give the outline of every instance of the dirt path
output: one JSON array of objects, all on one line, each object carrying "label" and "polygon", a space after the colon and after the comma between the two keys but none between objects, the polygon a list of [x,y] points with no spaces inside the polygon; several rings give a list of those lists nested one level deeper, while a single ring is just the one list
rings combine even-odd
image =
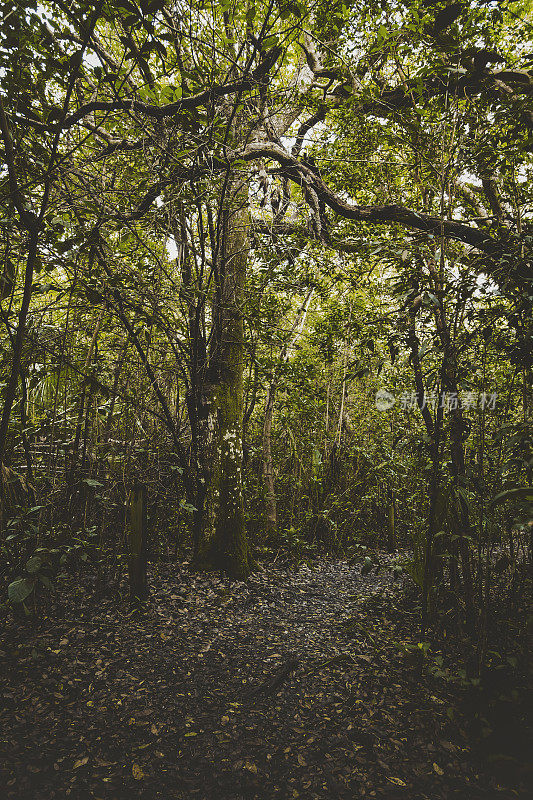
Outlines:
[{"label": "dirt path", "polygon": [[[231,583],[216,576],[197,576],[183,569],[162,570],[152,577],[152,596],[145,612],[132,616],[116,598],[107,598],[91,609],[81,602],[77,619],[45,619],[31,629],[11,624],[2,643],[3,701],[0,711],[4,792],[1,796],[18,800],[62,798],[228,799],[253,798],[441,798],[463,800],[493,796],[495,784],[476,772],[466,736],[446,695],[420,681],[399,655],[398,642],[413,636],[414,617],[394,612],[398,589],[386,567],[363,578],[359,566],[327,562],[292,573],[277,569],[255,575],[248,583]],[[513,798],[520,794],[503,790],[496,796]]]}]

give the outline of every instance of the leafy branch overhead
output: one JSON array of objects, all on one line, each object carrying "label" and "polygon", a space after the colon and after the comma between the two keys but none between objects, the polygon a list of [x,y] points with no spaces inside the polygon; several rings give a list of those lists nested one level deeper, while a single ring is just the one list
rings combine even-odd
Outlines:
[{"label": "leafy branch overhead", "polygon": [[[207,23],[200,5],[192,14],[194,34],[184,34],[182,11],[166,9],[166,4],[103,3],[91,12],[106,28],[87,31],[86,22],[69,3],[58,4],[64,16],[37,21],[44,40],[38,44],[29,24],[39,18],[13,12],[4,23],[9,41],[16,33],[28,53],[35,51],[34,95],[12,93],[26,71],[6,65],[6,124],[16,132],[20,146],[33,129],[44,137],[59,135],[70,137],[70,158],[45,167],[57,178],[87,169],[88,158],[122,174],[134,198],[143,184],[147,184],[135,207],[102,203],[98,223],[136,221],[153,212],[162,195],[177,187],[212,178],[242,161],[279,164],[279,175],[299,185],[309,209],[313,235],[327,243],[330,223],[323,215],[326,207],[343,219],[372,224],[396,224],[436,236],[453,238],[490,256],[520,252],[523,242],[502,213],[484,152],[477,160],[489,207],[498,209],[498,228],[480,218],[473,225],[452,214],[431,213],[405,202],[371,203],[350,202],[350,187],[337,192],[301,154],[303,139],[347,115],[378,130],[383,119],[412,139],[424,137],[425,117],[452,102],[467,115],[474,104],[482,108],[489,136],[491,114],[509,121],[514,138],[528,137],[533,118],[529,102],[533,85],[527,69],[517,69],[511,59],[495,48],[464,46],[454,36],[454,27],[469,16],[466,5],[458,3],[432,13],[418,9],[404,12],[390,29],[380,26],[377,37],[356,35],[356,55],[350,58],[321,39],[322,8],[309,11],[293,3],[276,9],[270,5],[241,17],[233,11],[233,25],[216,27],[228,14],[222,6]],[[54,79],[61,86],[77,71],[76,91],[67,110],[51,104],[46,80],[52,66],[61,66]],[[245,147],[236,149],[226,126],[241,105],[251,121]],[[354,29],[350,11],[346,7],[335,23],[340,44]],[[32,171],[31,183],[38,187],[44,178],[37,158],[22,169]],[[214,42],[208,47],[194,42],[208,24],[214,24]],[[145,174],[137,184],[128,183],[127,171],[136,163]],[[523,278],[528,268],[528,256],[522,250],[516,272]],[[413,64],[400,62],[407,44],[411,47]],[[429,46],[433,51],[425,65],[420,49]],[[474,18],[463,24],[475,31]],[[287,136],[296,135],[296,146]],[[78,151],[76,167],[71,160]]]}]

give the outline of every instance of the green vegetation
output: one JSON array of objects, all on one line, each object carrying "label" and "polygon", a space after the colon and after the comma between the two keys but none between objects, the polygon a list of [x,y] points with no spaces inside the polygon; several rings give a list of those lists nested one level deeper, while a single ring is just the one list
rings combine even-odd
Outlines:
[{"label": "green vegetation", "polygon": [[275,563],[300,564],[321,555],[361,563],[363,576],[379,569],[379,551],[400,552],[393,574],[412,581],[421,632],[414,656],[444,674],[434,643],[449,630],[468,643],[464,674],[476,681],[496,659],[508,665],[523,645],[531,585],[533,478],[533,305],[532,220],[533,67],[529,2],[452,3],[436,0],[345,2],[106,0],[31,1],[9,7],[0,22],[1,240],[0,311],[1,461],[0,542],[5,614],[35,614],[80,571],[92,571],[99,589],[132,576],[131,596],[146,595],[146,551],[150,563],[191,561],[198,570],[218,569],[238,580]]}]

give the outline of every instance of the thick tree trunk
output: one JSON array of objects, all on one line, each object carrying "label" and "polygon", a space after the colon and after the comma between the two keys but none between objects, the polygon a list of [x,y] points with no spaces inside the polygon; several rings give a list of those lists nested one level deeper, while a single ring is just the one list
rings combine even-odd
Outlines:
[{"label": "thick tree trunk", "polygon": [[[449,415],[450,454],[455,490],[462,488],[465,484],[464,441],[470,427],[465,420],[459,394],[458,377],[457,351],[452,339],[449,324],[447,323],[444,306],[441,295],[442,287],[442,278],[438,273],[434,263],[430,261],[429,266],[439,298],[439,304],[434,313],[437,331],[443,348],[442,377],[442,389],[457,401],[451,404]],[[458,498],[455,525],[458,537],[458,547],[461,558],[466,620],[468,625],[472,626],[475,619],[474,592],[470,551],[471,527],[468,508],[464,500]]]},{"label": "thick tree trunk", "polygon": [[207,435],[213,442],[209,494],[209,514],[212,521],[213,535],[209,548],[209,560],[235,578],[245,579],[252,569],[244,521],[242,478],[243,371],[244,357],[244,337],[242,307],[249,249],[248,238],[249,219],[247,182],[243,177],[228,181],[219,220],[219,247],[216,261],[217,271],[217,289],[214,311],[214,332],[210,370],[211,383],[208,402]]}]

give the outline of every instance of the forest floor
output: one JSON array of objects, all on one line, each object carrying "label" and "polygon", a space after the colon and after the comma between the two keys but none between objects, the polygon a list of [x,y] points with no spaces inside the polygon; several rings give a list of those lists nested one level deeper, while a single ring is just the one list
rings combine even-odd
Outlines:
[{"label": "forest floor", "polygon": [[326,560],[291,571],[270,566],[244,583],[190,572],[185,565],[154,568],[149,602],[137,613],[113,596],[92,600],[79,589],[76,604],[53,608],[29,621],[10,619],[0,646],[0,697],[0,796],[6,800],[77,798],[172,800],[195,798],[208,800],[388,798],[466,800],[526,797],[527,767],[517,752],[487,755],[472,733],[458,688],[420,672],[401,651],[401,644],[417,642],[417,614],[407,603],[402,581],[395,581],[382,554],[383,570],[362,577],[360,566]]}]

